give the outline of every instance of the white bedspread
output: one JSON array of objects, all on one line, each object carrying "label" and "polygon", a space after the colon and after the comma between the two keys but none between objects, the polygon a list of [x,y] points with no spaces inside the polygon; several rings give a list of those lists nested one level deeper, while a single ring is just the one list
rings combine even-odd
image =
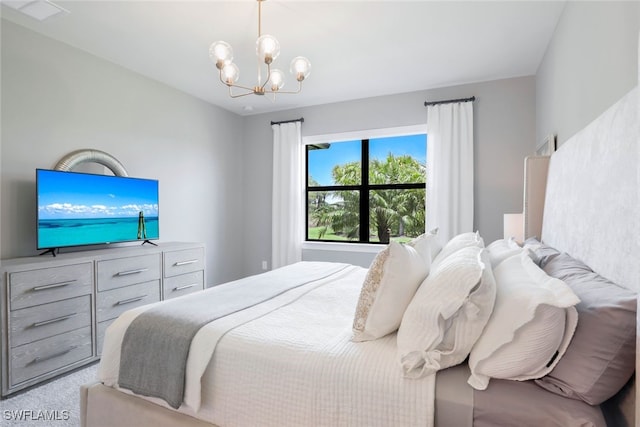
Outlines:
[{"label": "white bedspread", "polygon": [[[412,380],[403,378],[396,356],[396,334],[372,342],[356,343],[351,341],[353,315],[366,270],[352,265],[329,278],[300,287],[265,303],[215,321],[203,328],[195,337],[191,347],[187,367],[185,402],[178,410],[221,426],[317,425],[338,426],[412,425],[433,426],[435,376]],[[110,386],[117,386],[120,344],[128,323],[148,307],[142,307],[126,313],[110,326],[107,331],[99,374],[100,380]],[[159,399],[148,399],[166,407]]]}]

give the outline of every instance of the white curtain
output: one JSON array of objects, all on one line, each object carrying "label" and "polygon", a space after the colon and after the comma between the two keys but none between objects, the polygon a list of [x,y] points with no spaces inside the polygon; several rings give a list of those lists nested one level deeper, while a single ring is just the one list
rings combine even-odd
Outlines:
[{"label": "white curtain", "polygon": [[473,103],[469,101],[428,106],[427,129],[427,182],[426,205],[426,226],[427,230],[439,227],[438,233],[443,242],[462,232],[473,231],[474,205],[473,189],[474,185],[473,156]]},{"label": "white curtain", "polygon": [[300,261],[302,256],[303,224],[303,149],[301,137],[301,121],[272,125],[273,133],[273,178],[272,211],[272,265],[273,269]]}]

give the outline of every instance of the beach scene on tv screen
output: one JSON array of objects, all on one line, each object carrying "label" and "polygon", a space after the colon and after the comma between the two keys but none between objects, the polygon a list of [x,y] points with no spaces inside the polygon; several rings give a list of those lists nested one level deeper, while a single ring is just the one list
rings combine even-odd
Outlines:
[{"label": "beach scene on tv screen", "polygon": [[40,170],[38,177],[38,248],[50,248],[153,239],[159,239],[158,208],[158,181],[152,180]]}]

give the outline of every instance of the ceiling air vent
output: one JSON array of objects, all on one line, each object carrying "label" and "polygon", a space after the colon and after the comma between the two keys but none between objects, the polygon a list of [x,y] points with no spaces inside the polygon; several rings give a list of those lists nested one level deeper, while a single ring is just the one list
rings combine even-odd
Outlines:
[{"label": "ceiling air vent", "polygon": [[17,10],[37,20],[42,21],[55,16],[61,16],[70,13],[69,11],[47,0],[26,1],[24,0],[3,0],[2,4]]}]

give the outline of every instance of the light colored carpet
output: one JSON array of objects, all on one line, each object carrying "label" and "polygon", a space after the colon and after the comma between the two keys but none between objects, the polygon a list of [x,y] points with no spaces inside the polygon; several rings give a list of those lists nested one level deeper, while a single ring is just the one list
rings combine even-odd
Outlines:
[{"label": "light colored carpet", "polygon": [[0,401],[0,426],[7,427],[80,427],[80,385],[96,381],[98,364],[95,364],[64,376],[45,384]]}]

